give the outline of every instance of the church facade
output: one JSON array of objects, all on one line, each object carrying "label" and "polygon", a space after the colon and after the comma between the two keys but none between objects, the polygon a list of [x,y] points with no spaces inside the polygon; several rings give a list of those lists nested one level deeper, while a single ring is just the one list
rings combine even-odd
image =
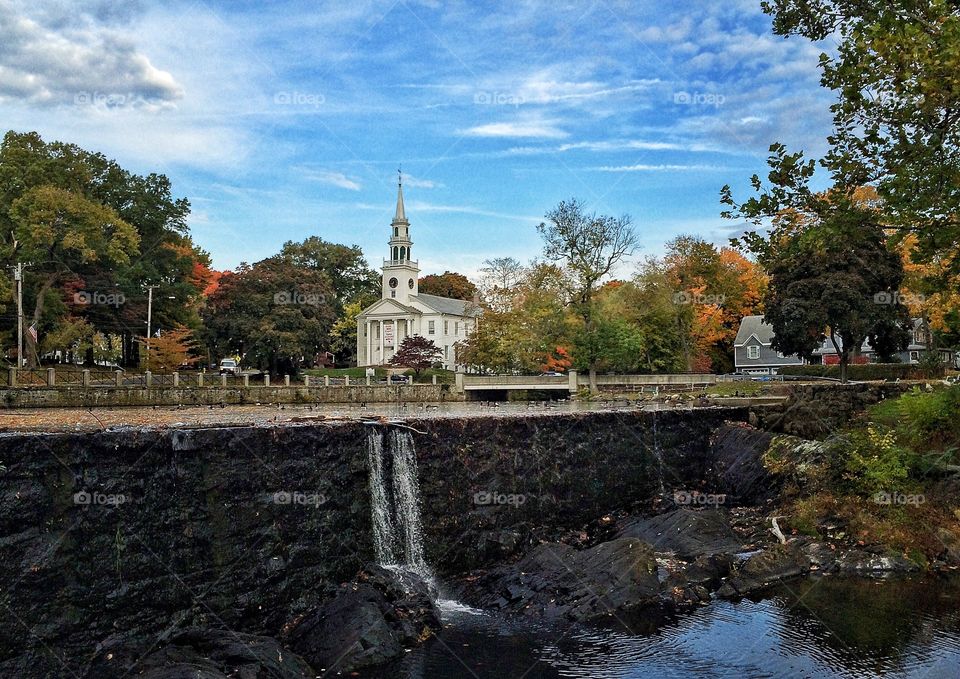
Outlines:
[{"label": "church facade", "polygon": [[387,364],[406,336],[419,335],[431,340],[443,352],[440,361],[445,368],[453,370],[457,368],[456,343],[466,339],[477,320],[478,312],[473,302],[419,293],[418,286],[419,267],[412,257],[412,244],[409,222],[406,217],[401,183],[399,183],[395,216],[392,221],[388,248],[389,258],[383,261],[381,285],[382,293],[380,300],[361,312],[358,317],[357,338],[357,366],[375,366]]}]

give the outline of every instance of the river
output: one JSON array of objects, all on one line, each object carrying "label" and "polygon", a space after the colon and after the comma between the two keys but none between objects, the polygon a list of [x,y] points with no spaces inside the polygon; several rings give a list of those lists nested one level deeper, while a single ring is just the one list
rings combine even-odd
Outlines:
[{"label": "river", "polygon": [[918,679],[960,678],[960,578],[932,578],[892,580],[847,579],[827,577],[795,581],[766,593],[763,597],[737,602],[715,601],[697,611],[651,629],[634,621],[611,619],[608,627],[550,626],[523,618],[508,618],[447,604],[443,607],[445,627],[437,637],[393,664],[357,676],[373,679],[437,679],[471,677],[478,679],[551,679],[563,677],[618,679],[647,677],[720,678],[914,677]]}]

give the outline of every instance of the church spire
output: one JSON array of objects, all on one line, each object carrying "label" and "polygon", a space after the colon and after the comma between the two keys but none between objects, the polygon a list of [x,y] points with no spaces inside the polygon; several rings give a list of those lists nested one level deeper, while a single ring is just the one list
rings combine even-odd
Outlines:
[{"label": "church spire", "polygon": [[405,212],[402,189],[402,176],[398,168],[398,195],[395,216],[393,220],[394,223],[402,222],[406,222]]}]

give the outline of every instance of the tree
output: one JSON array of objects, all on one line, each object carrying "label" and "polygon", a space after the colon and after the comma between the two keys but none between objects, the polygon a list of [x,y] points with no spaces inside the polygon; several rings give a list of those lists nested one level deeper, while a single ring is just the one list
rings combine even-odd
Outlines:
[{"label": "tree", "polygon": [[289,241],[284,244],[278,257],[299,268],[324,272],[331,283],[335,297],[327,301],[333,303],[339,315],[347,303],[360,301],[364,307],[380,298],[380,274],[369,267],[358,245],[348,246],[328,242],[316,236],[312,236],[299,243]]},{"label": "tree", "polygon": [[879,211],[871,202],[858,199],[856,192],[833,191],[813,197],[808,212],[793,211],[779,216],[767,240],[754,235],[746,237],[746,243],[757,252],[770,275],[769,286],[765,300],[765,321],[772,325],[774,332],[773,347],[782,352],[808,358],[828,337],[839,357],[842,383],[847,381],[847,365],[866,339],[883,354],[905,347],[908,339],[909,312],[900,301],[899,292],[905,274],[899,254],[888,247]]},{"label": "tree", "polygon": [[519,261],[512,257],[504,257],[484,260],[481,270],[482,276],[479,289],[486,306],[495,310],[501,311],[509,307],[518,286],[527,273],[524,266]]},{"label": "tree", "polygon": [[319,352],[331,349],[330,331],[336,319],[333,289],[325,271],[301,268],[286,258],[275,256],[253,264],[242,264],[237,271],[222,277],[218,288],[208,299],[204,311],[207,341],[215,356],[240,354],[246,364],[269,370],[274,374],[295,371]]},{"label": "tree", "polygon": [[[34,304],[36,292],[44,291],[42,318],[38,326],[40,334],[55,331],[60,323],[70,323],[70,317],[83,318],[107,338],[107,344],[121,343],[122,365],[135,365],[138,344],[133,340],[144,331],[147,304],[145,285],[162,284],[164,293],[155,297],[153,313],[154,327],[170,327],[180,324],[198,327],[202,288],[192,275],[198,263],[209,266],[209,256],[192,243],[186,221],[190,208],[187,199],[173,199],[169,180],[161,174],[141,176],[130,173],[105,157],[62,142],[46,142],[35,132],[20,133],[8,132],[0,145],[0,256],[8,266],[23,255],[14,251],[17,223],[12,206],[18,201],[30,201],[37,192],[52,187],[113,213],[135,230],[139,242],[138,251],[131,253],[127,262],[103,255],[74,267],[52,284],[45,285],[49,270],[28,267],[24,287],[27,304]],[[80,306],[62,303],[78,291],[95,292],[123,297],[124,303]],[[98,349],[95,345],[86,352],[90,362]]]},{"label": "tree", "polygon": [[442,358],[443,354],[442,350],[434,344],[432,340],[419,335],[411,335],[404,338],[396,352],[391,358],[389,364],[413,369],[416,376],[419,376],[420,372]]},{"label": "tree", "polygon": [[334,353],[337,358],[337,362],[343,365],[356,365],[357,335],[357,319],[362,311],[361,302],[351,302],[344,305],[343,313],[332,326],[330,334],[331,336],[330,351]]},{"label": "tree", "polygon": [[[626,215],[616,218],[608,216],[584,213],[583,204],[573,197],[569,202],[563,201],[556,208],[545,215],[548,222],[543,222],[536,227],[544,241],[544,255],[548,260],[560,263],[569,275],[569,292],[575,310],[583,321],[585,334],[590,335],[593,331],[593,295],[598,284],[623,258],[632,254],[637,245],[637,237],[631,226],[631,218]],[[591,391],[597,391],[596,371],[600,356],[593,353],[584,359],[589,369]]]},{"label": "tree", "polygon": [[419,279],[418,288],[419,293],[464,300],[471,300],[477,292],[477,287],[463,275],[455,272],[446,271],[442,274],[430,274]]},{"label": "tree", "polygon": [[[134,228],[122,219],[111,209],[90,200],[81,195],[54,186],[44,185],[28,191],[11,203],[9,214],[12,221],[17,254],[20,258],[34,263],[32,269],[40,279],[39,288],[34,295],[33,311],[28,323],[36,329],[43,319],[44,306],[53,288],[71,272],[83,272],[95,264],[111,266],[128,264],[132,255],[138,252],[139,236]],[[36,342],[28,332],[25,338],[28,349],[27,356],[33,366],[38,357]]]},{"label": "tree", "polygon": [[185,365],[192,366],[200,360],[195,354],[198,345],[193,338],[193,332],[188,328],[180,326],[162,333],[159,337],[148,338],[141,338],[141,342],[145,344],[147,349],[147,356],[146,365],[149,370],[156,373],[170,373]]},{"label": "tree", "polygon": [[[823,163],[838,185],[856,186],[875,184],[885,206],[889,224],[917,234],[919,253],[924,259],[954,251],[960,246],[960,130],[957,119],[960,108],[960,5],[949,0],[770,0],[762,3],[763,10],[772,16],[774,33],[786,36],[799,35],[816,42],[828,38],[838,45],[835,54],[820,54],[821,84],[837,92],[837,102],[832,106],[834,131],[830,138],[831,149]],[[785,157],[781,168],[785,176],[791,174],[791,160]]]}]

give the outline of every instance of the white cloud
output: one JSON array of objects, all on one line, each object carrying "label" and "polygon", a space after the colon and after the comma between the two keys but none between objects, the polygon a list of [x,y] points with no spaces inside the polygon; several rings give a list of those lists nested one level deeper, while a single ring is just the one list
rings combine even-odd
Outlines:
[{"label": "white cloud", "polygon": [[515,123],[503,122],[501,123],[492,123],[471,127],[461,132],[465,135],[475,137],[510,138],[562,138],[570,135],[550,123],[528,122],[519,122]]},{"label": "white cloud", "polygon": [[[57,13],[38,11],[50,5],[33,6],[39,21],[24,13],[23,8],[10,3],[0,3],[0,101],[9,100],[39,105],[79,104],[105,108],[145,107],[160,108],[171,106],[184,95],[183,88],[170,73],[155,67],[147,56],[140,51],[128,34],[98,23],[91,17],[79,16],[64,28]],[[44,25],[41,21],[51,22],[54,28]]]},{"label": "white cloud", "polygon": [[730,168],[720,167],[722,166],[700,165],[666,164],[635,164],[624,166],[604,166],[589,168],[596,171],[605,172],[677,172],[700,171],[724,171]]},{"label": "white cloud", "polygon": [[360,183],[348,177],[342,173],[324,170],[308,170],[302,170],[302,176],[306,179],[329,185],[354,191],[359,191],[361,187]]}]

